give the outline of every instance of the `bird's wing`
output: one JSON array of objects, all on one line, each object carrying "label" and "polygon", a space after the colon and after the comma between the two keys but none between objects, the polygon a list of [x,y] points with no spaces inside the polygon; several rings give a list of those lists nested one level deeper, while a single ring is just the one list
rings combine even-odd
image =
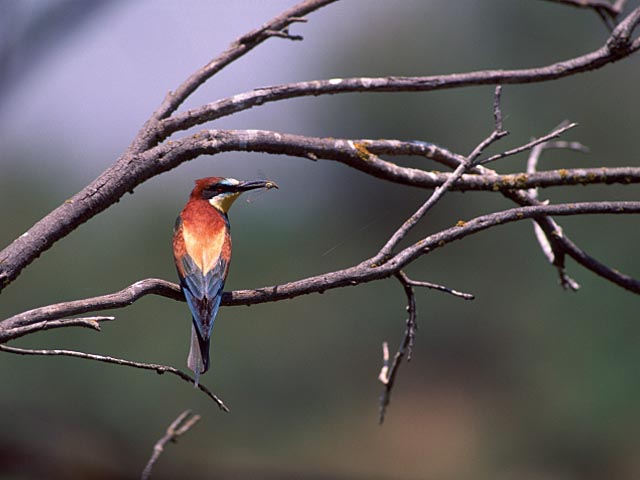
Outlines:
[{"label": "bird's wing", "polygon": [[180,280],[189,307],[193,315],[199,334],[204,339],[209,339],[213,326],[214,320],[219,308],[222,296],[227,268],[227,263],[224,259],[220,258],[213,268],[204,274],[189,254],[185,253],[180,260],[184,274]]},{"label": "bird's wing", "polygon": [[200,374],[206,372],[209,368],[210,358],[209,347],[211,334],[215,318],[219,308],[222,296],[227,266],[227,262],[220,258],[214,268],[204,275],[189,255],[185,254],[181,260],[186,275],[181,278],[181,286],[193,317],[191,344],[188,360],[188,367],[195,372],[197,385]]}]

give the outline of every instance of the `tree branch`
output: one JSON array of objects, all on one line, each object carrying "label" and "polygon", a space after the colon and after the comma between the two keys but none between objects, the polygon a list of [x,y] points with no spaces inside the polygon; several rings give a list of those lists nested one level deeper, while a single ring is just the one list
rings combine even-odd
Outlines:
[{"label": "tree branch", "polygon": [[605,0],[547,0],[552,2],[571,6],[579,8],[590,9],[597,13],[601,17],[608,28],[612,28],[612,23],[614,24],[617,17],[622,11],[626,0],[618,0],[613,4]]},{"label": "tree branch", "polygon": [[298,40],[302,40],[301,36],[291,36],[288,32],[288,27],[293,23],[304,21],[302,17],[337,0],[305,0],[275,17],[258,28],[243,35],[230,44],[224,52],[188,77],[175,91],[168,93],[163,102],[141,129],[129,149],[132,154],[139,153],[158,143],[161,139],[158,135],[158,121],[169,117],[199,87],[221,70],[246,54],[271,37],[277,37]]},{"label": "tree branch", "polygon": [[563,133],[577,126],[577,123],[572,123],[570,124],[559,127],[550,133],[542,137],[535,139],[528,143],[519,147],[499,154],[493,155],[477,162],[478,165],[482,165],[499,160],[506,157],[511,156],[530,150],[536,146],[558,137]]},{"label": "tree branch", "polygon": [[[494,122],[495,126],[490,136],[477,145],[467,158],[463,158],[452,174],[449,177],[441,186],[436,187],[431,195],[423,205],[410,217],[403,224],[391,237],[373,259],[373,263],[378,264],[385,261],[395,247],[405,238],[408,233],[444,195],[451,187],[455,183],[459,180],[466,171],[473,167],[478,156],[490,145],[502,137],[508,134],[503,128],[502,123],[502,113],[500,107],[501,91],[501,87],[497,86],[495,90],[494,99]],[[406,277],[402,276],[398,279],[406,286]]]},{"label": "tree branch", "polygon": [[201,383],[196,384],[194,379],[189,375],[180,370],[173,367],[159,364],[152,364],[132,361],[124,359],[70,350],[58,349],[26,349],[0,344],[0,350],[10,353],[22,355],[49,356],[66,356],[131,367],[155,371],[159,374],[169,373],[177,376],[189,383],[193,384],[199,389],[209,396],[218,406],[222,410],[226,412],[230,411],[223,401]]},{"label": "tree branch", "polygon": [[231,44],[222,54],[194,73],[172,93],[170,92],[159,107],[144,124],[125,153],[109,168],[90,184],[39,221],[26,232],[0,252],[0,292],[16,278],[22,270],[56,242],[67,235],[89,219],[103,211],[146,180],[160,173],[151,165],[141,165],[138,155],[161,141],[158,128],[160,120],[169,116],[202,84],[218,72],[278,32],[285,30],[291,23],[300,22],[301,17],[337,0],[305,0],[279,15],[259,28],[244,35]]},{"label": "tree branch", "polygon": [[[441,186],[455,174],[448,172],[436,172],[400,166],[377,156],[383,154],[397,156],[422,156],[456,169],[465,157],[433,144],[417,141],[321,138],[259,130],[206,130],[173,142],[168,146],[162,145],[145,153],[145,161],[154,162],[161,170],[169,170],[184,162],[205,154],[212,155],[229,151],[245,151],[294,156],[315,160],[330,160],[338,162],[378,178],[400,184],[431,189]],[[453,191],[467,191],[474,190],[499,191],[571,185],[629,183],[640,183],[640,167],[560,169],[530,174],[523,172],[504,175],[478,166],[469,170],[474,174],[463,175],[449,188]]]},{"label": "tree branch", "polygon": [[145,160],[149,148],[176,131],[265,103],[294,97],[353,92],[426,91],[475,85],[542,82],[596,69],[630,55],[640,48],[640,39],[631,40],[631,36],[640,19],[640,8],[636,8],[614,29],[605,46],[588,54],[544,67],[519,70],[493,70],[459,74],[418,77],[400,77],[335,79],[296,83],[261,89],[231,97],[179,115],[169,116],[204,81],[263,41],[309,12],[328,4],[329,0],[323,1],[317,0],[304,2],[283,14],[264,26],[237,41],[218,58],[190,77],[174,93],[169,95],[140,131],[125,154],[112,166],[89,185],[46,216],[0,252],[0,291],[17,278],[21,271],[41,254],[84,222],[101,212],[146,180],[167,170],[188,159],[187,156],[177,163],[160,166]]},{"label": "tree branch", "polygon": [[[455,241],[491,228],[526,219],[540,219],[550,215],[563,216],[594,214],[640,214],[640,202],[585,202],[553,205],[540,205],[515,208],[480,216],[468,221],[460,221],[454,226],[428,236],[392,255],[385,263],[378,265],[373,262],[373,257],[351,267],[287,283],[250,290],[240,290],[223,293],[222,305],[228,306],[251,305],[279,301],[313,293],[322,293],[328,290],[361,284],[393,276],[418,258]],[[14,316],[0,322],[0,344],[21,336],[15,333],[28,326],[86,312],[126,307],[145,295],[153,294],[177,300],[184,301],[178,285],[159,279],[147,279],[135,283],[116,293],[37,308]],[[570,242],[568,253],[573,257],[582,257],[581,263],[588,269],[634,293],[640,293],[640,281],[607,267],[592,259]]]},{"label": "tree branch", "polygon": [[192,415],[191,410],[185,410],[173,421],[167,429],[164,436],[159,439],[154,446],[152,454],[142,473],[141,480],[147,480],[150,478],[153,467],[163,452],[166,445],[170,442],[177,443],[178,438],[189,431],[201,418],[200,415]]},{"label": "tree branch", "polygon": [[437,284],[429,282],[422,281],[418,281],[407,278],[406,281],[408,285],[416,287],[421,287],[425,288],[439,291],[450,294],[450,295],[467,300],[472,300],[476,298],[473,294],[461,292],[442,285]]},{"label": "tree branch", "polygon": [[[580,288],[579,284],[567,274],[564,264],[564,258],[566,254],[566,249],[557,241],[553,237],[547,236],[539,223],[533,222],[535,236],[545,256],[549,262],[557,268],[561,286],[565,289],[576,291]],[[543,151],[553,145],[553,143],[543,142],[533,147],[527,161],[527,174],[532,174],[536,172],[538,163],[541,155]],[[551,232],[561,232],[561,228],[556,224],[554,220],[549,218],[546,221],[548,225],[547,232],[551,226]],[[533,200],[538,201],[538,189],[534,188],[527,191],[527,195]],[[570,144],[566,147],[580,150],[585,148],[579,144]],[[568,125],[568,122],[563,122],[558,128]]]},{"label": "tree branch", "polygon": [[326,95],[361,92],[421,92],[481,85],[495,85],[536,83],[558,79],[584,72],[598,69],[609,63],[617,61],[640,49],[640,39],[630,41],[630,36],[637,24],[636,15],[640,15],[640,7],[635,10],[615,28],[603,47],[584,55],[542,67],[512,70],[489,70],[443,75],[408,77],[401,76],[338,78],[300,82],[260,88],[219,100],[165,119],[160,122],[158,135],[163,139],[176,132],[182,130],[268,103],[288,99],[310,96]]},{"label": "tree branch", "polygon": [[[71,321],[59,320],[64,317],[79,315],[90,312],[121,308],[128,306],[144,296],[151,294],[158,295],[176,300],[185,301],[179,286],[173,283],[163,280],[151,278],[137,282],[117,292],[92,298],[55,304],[30,310],[8,318],[0,323],[0,344],[30,333],[37,329],[44,329],[34,327],[48,322],[49,328],[55,328],[51,322],[55,320],[60,323],[56,326],[66,326]],[[99,327],[95,321],[87,325],[99,331]],[[113,319],[113,317],[96,317],[102,319]]]},{"label": "tree branch", "polygon": [[[444,181],[439,185],[437,174],[416,169],[407,169],[385,161],[372,154],[376,146],[376,141],[366,141],[357,142],[350,140],[322,139],[257,130],[241,131],[213,131],[201,132],[174,143],[170,150],[161,146],[149,152],[163,168],[168,168],[185,160],[185,157],[230,150],[259,151],[309,157],[313,159],[324,158],[335,160],[377,177],[399,183],[416,186],[435,187],[447,182],[452,175],[458,176],[460,171],[445,175]],[[629,281],[582,251],[566,237],[558,234],[560,227],[550,218],[537,218],[537,222],[545,233],[556,255],[554,264],[561,273],[562,278],[568,278],[564,272],[564,253],[568,254],[585,267],[627,289],[634,288]],[[542,204],[527,193],[515,190],[542,187],[542,182],[537,182],[539,174],[520,174],[503,177],[501,183],[488,184],[486,180],[498,175],[495,171],[479,166],[469,167],[469,171],[477,175],[466,177],[481,189],[500,190],[503,195],[521,205],[535,206]],[[417,152],[421,150],[441,163],[454,165],[458,167],[466,162],[465,157],[452,153],[445,149],[429,144],[410,142],[410,148],[398,141],[382,141],[387,150],[397,147],[400,152]],[[548,179],[554,178],[558,185],[566,182],[587,183],[594,181],[609,182],[605,169],[588,170],[579,169],[580,175],[569,175],[569,170],[561,169],[554,173],[548,172],[541,174]],[[632,174],[616,177],[623,183],[637,182],[639,169],[627,166],[624,172]],[[539,144],[539,139],[508,153],[514,154]],[[554,135],[542,137],[545,141]],[[462,176],[455,184],[462,181]]]},{"label": "tree branch", "polygon": [[384,341],[383,348],[383,366],[378,377],[385,387],[380,397],[379,418],[379,422],[381,425],[384,421],[386,409],[390,402],[392,390],[401,364],[406,354],[407,361],[410,361],[417,328],[417,308],[415,298],[415,294],[407,276],[401,270],[394,274],[403,287],[407,300],[407,305],[406,309],[408,314],[404,335],[391,363],[390,363],[388,348],[388,344]]},{"label": "tree branch", "polygon": [[[30,322],[20,326],[11,325],[9,328],[12,334],[11,339],[18,338],[35,332],[58,328],[77,326],[88,328],[98,331],[102,331],[99,322],[116,320],[114,316],[100,316],[62,319],[48,320],[46,316],[43,316],[44,320],[39,322],[32,323]],[[2,343],[2,328],[0,328],[0,343]]]}]

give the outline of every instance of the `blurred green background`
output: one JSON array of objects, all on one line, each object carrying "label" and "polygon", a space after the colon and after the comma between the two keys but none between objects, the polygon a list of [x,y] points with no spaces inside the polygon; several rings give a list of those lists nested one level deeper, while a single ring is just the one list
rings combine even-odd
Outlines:
[{"label": "blurred green background", "polygon": [[[377,425],[381,344],[398,345],[405,325],[405,297],[397,282],[389,280],[261,306],[222,308],[212,340],[212,369],[202,380],[232,408],[228,415],[187,384],[171,376],[75,359],[1,355],[0,477],[10,479],[61,478],[137,478],[165,427],[187,407],[204,417],[193,431],[165,451],[155,468],[154,478],[285,479],[640,479],[640,348],[639,299],[569,262],[569,273],[583,285],[578,293],[563,292],[537,246],[530,223],[521,222],[479,234],[428,255],[408,268],[409,275],[476,294],[476,301],[468,302],[431,291],[418,291],[419,329],[413,361],[402,368],[384,426]],[[293,2],[45,1],[1,1],[0,27],[3,69],[0,78],[0,245],[5,245],[111,165],[167,92],[235,39],[290,6]],[[285,282],[352,265],[374,253],[430,193],[385,183],[338,164],[255,154],[229,154],[200,158],[148,182],[46,252],[0,295],[0,318],[42,305],[112,292],[146,276],[176,280],[170,248],[172,225],[197,177],[219,175],[246,179],[271,178],[282,186],[249,202],[239,200],[231,211],[235,254],[227,288],[250,288]],[[188,107],[256,87],[298,80],[367,75],[420,75],[543,65],[589,52],[602,45],[609,34],[596,14],[540,0],[377,1],[340,2],[308,17],[311,22],[291,28],[306,37],[300,44],[273,38],[198,90]],[[492,130],[492,86],[421,94],[362,94],[302,99],[264,106],[215,123],[211,128],[261,128],[321,136],[420,139],[466,154]],[[546,84],[506,86],[503,92],[504,125],[512,134],[492,149],[497,153],[546,133],[566,118],[581,125],[564,137],[590,146],[590,155],[554,151],[544,155],[541,168],[638,164],[640,57],[636,56],[597,71]],[[14,345],[35,348],[67,348],[186,368],[190,318],[185,304],[148,296],[131,307],[111,312],[118,318],[99,333],[74,328],[47,332],[17,340]],[[560,219],[566,233],[589,253],[624,272],[640,277],[638,219],[629,216]],[[501,196],[485,193],[449,194],[413,233],[411,241],[466,218],[511,206]],[[638,199],[637,185],[543,190],[541,197],[554,201]],[[517,156],[494,166],[504,172],[523,171],[526,158]],[[397,159],[400,164],[436,169],[423,159]]]}]

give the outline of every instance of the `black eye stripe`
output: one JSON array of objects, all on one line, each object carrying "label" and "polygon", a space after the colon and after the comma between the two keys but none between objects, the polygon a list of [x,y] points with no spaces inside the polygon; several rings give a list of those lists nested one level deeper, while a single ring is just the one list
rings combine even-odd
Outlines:
[{"label": "black eye stripe", "polygon": [[233,192],[237,190],[235,185],[223,184],[216,184],[206,188],[203,192],[208,198],[210,198],[219,194]]}]

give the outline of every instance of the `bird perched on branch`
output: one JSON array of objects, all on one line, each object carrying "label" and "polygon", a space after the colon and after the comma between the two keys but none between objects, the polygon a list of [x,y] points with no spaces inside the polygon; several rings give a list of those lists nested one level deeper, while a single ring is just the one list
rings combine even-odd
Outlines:
[{"label": "bird perched on branch", "polygon": [[231,258],[231,245],[230,228],[227,212],[232,204],[242,192],[262,188],[278,188],[274,182],[266,181],[255,181],[243,182],[231,178],[207,177],[196,181],[189,200],[176,220],[173,239],[173,251],[181,287],[192,315],[192,330],[188,366],[195,374],[197,386],[200,374],[206,372],[209,367],[209,350],[210,338],[215,318],[219,308]]}]

